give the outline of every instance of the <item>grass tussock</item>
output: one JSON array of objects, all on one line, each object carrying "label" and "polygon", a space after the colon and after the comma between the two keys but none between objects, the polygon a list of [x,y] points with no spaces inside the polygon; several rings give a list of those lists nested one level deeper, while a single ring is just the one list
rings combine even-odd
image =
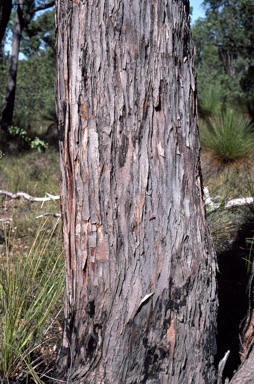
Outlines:
[{"label": "grass tussock", "polygon": [[[0,348],[0,382],[7,383],[33,383],[52,382],[45,376],[49,376],[57,356],[57,352],[61,338],[61,319],[62,313],[64,282],[64,266],[63,249],[60,218],[49,216],[37,219],[39,215],[46,213],[52,214],[60,212],[59,201],[31,202],[22,199],[16,200],[0,195],[0,202]],[[32,196],[43,197],[48,193],[55,195],[59,195],[59,187],[60,171],[57,151],[50,150],[45,153],[31,152],[24,152],[17,155],[5,154],[0,160],[0,189],[15,193],[19,191],[25,192]]]},{"label": "grass tussock", "polygon": [[39,352],[43,347],[50,335],[49,329],[54,321],[56,314],[60,310],[63,295],[64,277],[64,263],[60,244],[57,238],[55,230],[50,230],[49,222],[44,222],[40,227],[29,249],[20,252],[20,246],[16,243],[10,230],[6,243],[6,249],[1,258],[0,281],[0,377],[8,382],[14,380],[22,382],[29,376],[37,376],[36,370],[42,363]]}]

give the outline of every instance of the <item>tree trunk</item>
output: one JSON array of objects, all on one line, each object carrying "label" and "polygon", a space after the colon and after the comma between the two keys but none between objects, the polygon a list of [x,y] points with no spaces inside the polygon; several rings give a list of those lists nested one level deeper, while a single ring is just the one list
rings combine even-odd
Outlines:
[{"label": "tree trunk", "polygon": [[22,34],[23,27],[22,22],[22,13],[23,1],[20,1],[18,5],[15,18],[15,22],[12,39],[12,45],[10,65],[7,86],[6,99],[4,107],[2,112],[1,127],[3,131],[7,132],[8,128],[12,123],[15,103],[16,83],[18,64],[18,59]]},{"label": "tree trunk", "polygon": [[12,124],[15,104],[16,84],[18,65],[18,60],[20,49],[20,45],[22,37],[22,31],[28,26],[36,12],[48,9],[55,5],[55,1],[48,2],[44,4],[41,4],[36,7],[34,1],[19,0],[17,6],[17,10],[16,14],[12,40],[12,45],[11,58],[7,86],[6,99],[4,107],[2,113],[1,126],[2,130],[7,133],[8,127]]},{"label": "tree trunk", "polygon": [[252,348],[247,358],[240,367],[234,375],[230,382],[230,384],[253,384],[254,382],[254,348]]},{"label": "tree trunk", "polygon": [[0,0],[0,47],[5,34],[5,33],[10,17],[12,6],[12,0]]},{"label": "tree trunk", "polygon": [[215,272],[216,264],[204,213],[200,170],[195,89],[193,47],[190,34],[188,1],[106,0],[89,1],[57,0],[58,52],[58,101],[62,189],[61,193],[66,270],[65,323],[63,344],[59,360],[59,369],[71,383],[104,384],[165,383],[175,384],[186,383],[215,383],[213,357],[216,351],[215,335],[217,307]]}]

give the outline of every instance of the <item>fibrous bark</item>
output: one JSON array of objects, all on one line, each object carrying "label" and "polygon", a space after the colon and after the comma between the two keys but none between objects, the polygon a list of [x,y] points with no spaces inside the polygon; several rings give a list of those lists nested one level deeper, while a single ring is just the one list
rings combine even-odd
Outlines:
[{"label": "fibrous bark", "polygon": [[252,348],[249,355],[237,371],[233,377],[230,382],[230,384],[253,384],[254,380],[254,349]]},{"label": "fibrous bark", "polygon": [[66,265],[65,325],[59,368],[72,383],[134,383],[199,383],[214,383],[213,356],[216,350],[215,327],[217,306],[215,273],[216,265],[209,233],[206,226],[201,187],[195,89],[193,70],[193,50],[188,19],[189,5],[187,1],[109,0],[85,1],[57,0],[58,82],[57,86],[62,182],[62,203],[63,229]]}]

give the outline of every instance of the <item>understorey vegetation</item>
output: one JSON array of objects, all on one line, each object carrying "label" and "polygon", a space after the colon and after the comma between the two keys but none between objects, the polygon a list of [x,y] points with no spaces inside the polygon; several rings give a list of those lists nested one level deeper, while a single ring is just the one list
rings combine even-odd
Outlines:
[{"label": "understorey vegetation", "polygon": [[[61,229],[61,221],[59,217],[59,200],[51,200],[48,196],[47,191],[56,196],[59,192],[59,176],[58,155],[57,151],[42,153],[29,151],[18,155],[5,154],[0,161],[0,183],[1,187],[0,202],[0,296],[0,379],[2,383],[35,383],[52,382],[52,373],[60,344],[62,331],[64,279],[64,264]],[[2,191],[22,191],[30,197],[40,197],[42,201],[32,201],[22,197],[15,199],[6,196]]]},{"label": "understorey vegetation", "polygon": [[[254,211],[254,203],[230,206],[230,202],[237,198],[238,203],[254,196],[253,162],[254,158],[254,131],[253,74],[254,56],[251,47],[254,35],[253,20],[253,2],[244,0],[216,1],[205,0],[203,4],[205,11],[205,17],[194,22],[192,26],[193,37],[196,44],[196,69],[198,89],[199,123],[203,180],[208,189],[213,204],[207,204],[207,217],[217,254],[218,266],[217,274],[219,298],[218,328],[216,365],[230,351],[222,376],[223,382],[227,377],[231,379],[234,372],[244,360],[246,355],[246,332],[250,318],[248,314],[253,310],[253,295],[250,291],[253,273]],[[249,341],[253,339],[252,334]]]}]

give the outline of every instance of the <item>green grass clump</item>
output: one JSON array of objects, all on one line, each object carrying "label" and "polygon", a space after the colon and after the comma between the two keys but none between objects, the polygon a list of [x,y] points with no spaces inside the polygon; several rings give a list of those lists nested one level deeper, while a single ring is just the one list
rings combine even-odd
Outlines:
[{"label": "green grass clump", "polygon": [[211,151],[215,159],[221,164],[227,165],[234,164],[238,162],[244,162],[248,161],[254,157],[254,133],[248,118],[245,118],[232,110],[226,110],[226,111],[217,116],[216,115],[202,122],[200,130],[201,142],[202,147]]},{"label": "green grass clump", "polygon": [[38,351],[49,336],[48,328],[56,316],[56,306],[61,307],[64,285],[64,263],[60,243],[57,238],[55,228],[50,231],[51,223],[45,222],[40,226],[34,239],[28,250],[21,247],[9,235],[6,245],[6,253],[1,256],[0,283],[0,377],[7,382],[17,379],[23,381],[29,376],[36,376],[36,366],[38,366]]}]

